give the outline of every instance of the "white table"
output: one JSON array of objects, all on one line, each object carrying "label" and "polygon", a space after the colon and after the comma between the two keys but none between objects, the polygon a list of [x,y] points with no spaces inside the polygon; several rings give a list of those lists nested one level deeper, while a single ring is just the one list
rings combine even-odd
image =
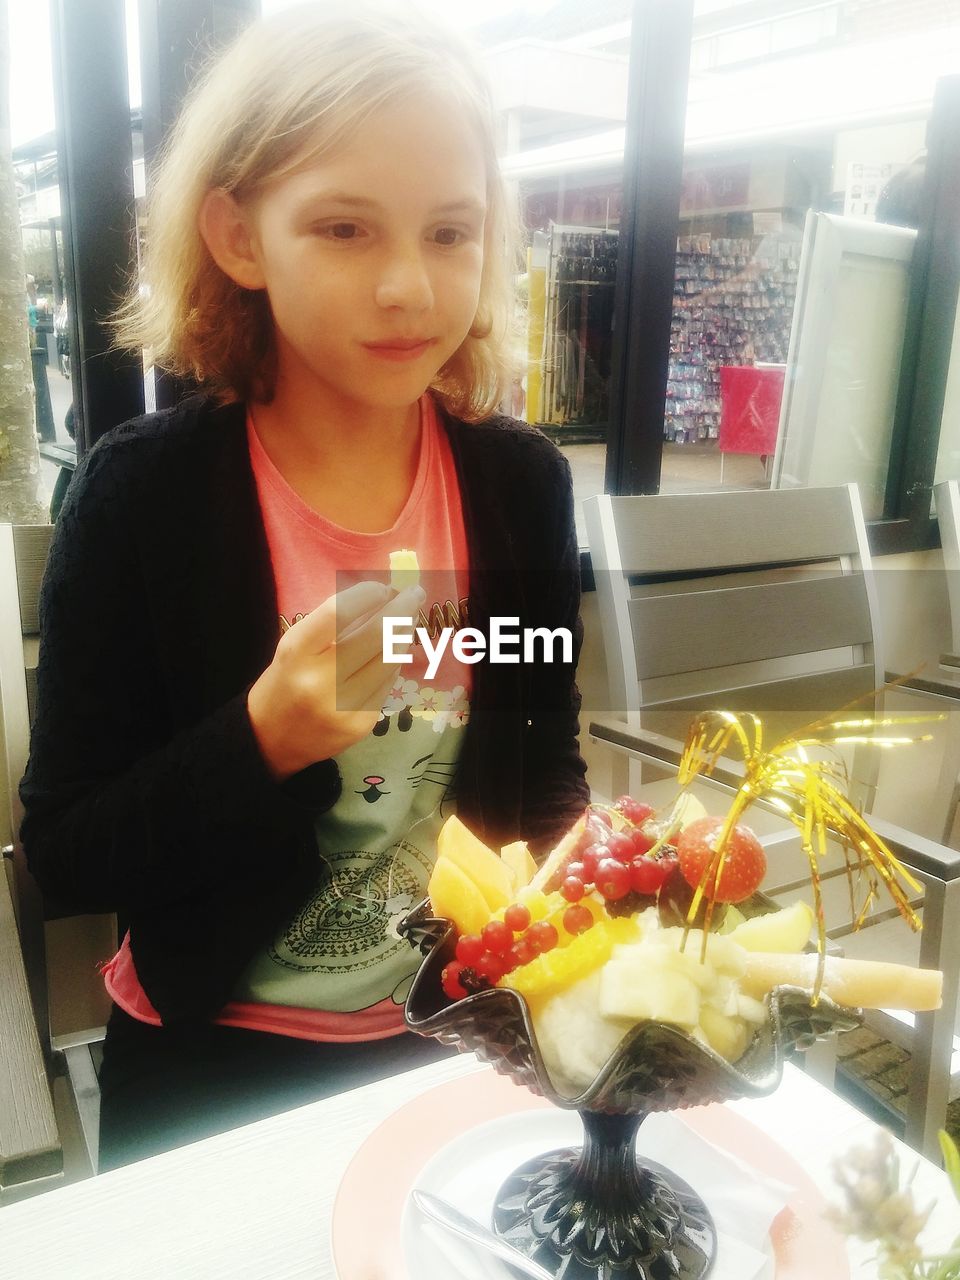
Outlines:
[{"label": "white table", "polygon": [[[6,1280],[39,1280],[67,1276],[72,1280],[248,1280],[336,1280],[328,1242],[331,1211],[340,1178],[359,1145],[393,1109],[433,1085],[480,1068],[473,1057],[461,1057],[401,1075],[0,1210],[0,1275]],[[806,1169],[833,1203],[838,1199],[830,1168],[833,1156],[869,1140],[876,1127],[860,1113],[790,1065],[778,1092],[765,1099],[729,1104],[786,1148]],[[938,1202],[924,1239],[941,1249],[960,1232],[960,1213],[943,1172],[901,1145],[905,1171],[921,1160],[915,1184],[920,1202]],[[851,1246],[852,1276],[876,1280],[867,1246]],[[363,1276],[341,1280],[388,1280],[392,1277]],[[371,1205],[371,1223],[374,1230],[376,1206]]]}]

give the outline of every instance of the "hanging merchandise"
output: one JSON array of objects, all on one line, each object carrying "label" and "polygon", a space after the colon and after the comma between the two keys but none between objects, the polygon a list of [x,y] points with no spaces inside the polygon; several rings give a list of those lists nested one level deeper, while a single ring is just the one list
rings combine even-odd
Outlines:
[{"label": "hanging merchandise", "polygon": [[613,307],[618,233],[601,229],[551,225],[547,247],[543,347],[541,425],[554,438],[568,442],[605,440],[609,411],[609,388],[612,352]]},{"label": "hanging merchandise", "polygon": [[714,237],[705,233],[678,239],[664,431],[666,440],[681,443],[716,438],[721,420],[719,372],[721,366],[785,362],[788,351],[800,252],[800,240],[773,235],[736,238]]}]

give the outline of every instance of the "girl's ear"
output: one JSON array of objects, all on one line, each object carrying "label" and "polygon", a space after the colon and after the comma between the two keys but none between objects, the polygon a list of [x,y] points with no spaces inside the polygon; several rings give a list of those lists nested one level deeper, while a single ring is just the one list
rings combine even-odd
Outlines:
[{"label": "girl's ear", "polygon": [[252,290],[265,288],[265,282],[255,239],[248,215],[232,194],[219,187],[208,192],[201,205],[198,222],[200,233],[213,259],[225,274],[241,287]]}]

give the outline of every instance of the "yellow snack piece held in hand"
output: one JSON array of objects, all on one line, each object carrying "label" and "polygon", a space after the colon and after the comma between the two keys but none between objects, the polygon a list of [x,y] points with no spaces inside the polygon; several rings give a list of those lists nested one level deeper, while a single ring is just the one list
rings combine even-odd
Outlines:
[{"label": "yellow snack piece held in hand", "polygon": [[416,551],[409,549],[400,549],[389,554],[389,565],[391,576],[391,586],[394,590],[399,591],[407,587],[419,585],[420,577],[420,569]]}]

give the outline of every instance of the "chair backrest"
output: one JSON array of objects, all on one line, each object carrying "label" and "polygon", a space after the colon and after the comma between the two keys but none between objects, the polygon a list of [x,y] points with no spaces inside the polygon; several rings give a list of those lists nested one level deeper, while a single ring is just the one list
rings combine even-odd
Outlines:
[{"label": "chair backrest", "polygon": [[4,842],[10,842],[16,834],[22,815],[17,787],[26,765],[35,694],[35,675],[39,643],[39,590],[52,536],[52,525],[22,526],[0,525],[0,597],[5,605],[0,621],[0,705],[3,721],[5,780],[4,795],[10,810],[5,815]]},{"label": "chair backrest", "polygon": [[950,480],[935,485],[934,492],[948,591],[951,622],[951,653],[960,655],[960,481]]},{"label": "chair backrest", "polygon": [[[878,633],[878,610],[863,519],[856,485],[835,488],[746,491],[626,497],[592,496],[584,505],[607,661],[612,713],[638,725],[641,710],[644,726],[681,738],[686,724],[696,711],[718,706],[770,715],[784,732],[880,688],[885,680]],[[667,716],[661,727],[650,720],[652,708]]]},{"label": "chair backrest", "polygon": [[[96,1119],[90,1094],[95,1045],[103,1038],[111,1004],[97,967],[116,950],[116,917],[79,913],[70,904],[45,898],[28,870],[17,837],[22,814],[18,788],[26,766],[35,705],[36,669],[39,650],[39,589],[51,543],[52,526],[0,526],[0,722],[3,732],[5,786],[0,787],[0,797],[5,803],[3,842],[11,846],[14,874],[3,878],[17,926],[17,956],[7,958],[13,972],[19,964],[25,973],[43,1063],[50,1072],[55,1055],[63,1055],[74,1093],[84,1090],[84,1105],[77,1104],[85,1142],[95,1168]],[[30,1053],[20,1056],[18,1072],[32,1073],[38,1084],[44,1080]],[[0,1090],[0,1142],[6,1112]],[[3,1163],[0,1159],[0,1183],[3,1177]]]},{"label": "chair backrest", "polygon": [[[31,949],[25,939],[42,948],[42,926],[30,928],[30,914],[14,889],[12,862],[5,858],[0,879],[0,1188],[58,1174],[62,1169],[62,1152],[47,1074],[44,980],[25,959]],[[3,731],[5,785],[0,788],[4,844],[12,850],[21,816],[17,787],[26,762],[29,741],[32,676],[27,675],[35,668],[38,633],[37,605],[39,585],[50,542],[50,527],[18,528],[0,524],[0,721]]]}]

